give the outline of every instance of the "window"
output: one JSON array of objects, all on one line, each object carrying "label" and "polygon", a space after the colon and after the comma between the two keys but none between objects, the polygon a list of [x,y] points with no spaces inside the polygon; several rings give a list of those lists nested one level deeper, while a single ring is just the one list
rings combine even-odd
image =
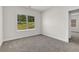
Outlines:
[{"label": "window", "polygon": [[17,29],[20,30],[32,29],[35,28],[35,20],[34,16],[30,16],[22,15],[17,15]]}]

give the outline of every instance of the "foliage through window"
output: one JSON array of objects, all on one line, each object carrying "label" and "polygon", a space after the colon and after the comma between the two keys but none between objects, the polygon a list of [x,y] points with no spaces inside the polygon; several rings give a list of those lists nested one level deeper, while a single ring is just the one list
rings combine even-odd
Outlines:
[{"label": "foliage through window", "polygon": [[28,29],[30,29],[34,28],[34,17],[32,16],[28,16]]},{"label": "foliage through window", "polygon": [[30,16],[22,15],[17,15],[17,29],[20,30],[32,29],[35,28],[35,27],[34,22],[35,24],[35,20],[34,16]]}]

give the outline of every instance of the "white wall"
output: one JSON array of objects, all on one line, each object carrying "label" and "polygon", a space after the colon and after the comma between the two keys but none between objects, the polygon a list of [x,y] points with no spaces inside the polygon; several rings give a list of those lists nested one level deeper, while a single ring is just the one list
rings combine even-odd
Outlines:
[{"label": "white wall", "polygon": [[52,7],[52,8],[44,12],[42,15],[43,20],[42,23],[43,27],[42,25],[43,30],[42,28],[43,32],[41,32],[45,35],[49,36],[53,38],[54,38],[67,42],[69,42],[69,38],[71,38],[71,33],[70,24],[69,15],[69,11],[76,10],[74,9],[79,9],[79,6],[58,6],[60,7],[55,6],[57,7]]},{"label": "white wall", "polygon": [[[40,34],[40,25],[41,19],[40,12],[36,11],[37,10],[27,9],[23,7],[11,7],[9,6],[7,7],[8,6],[4,7],[3,12],[4,10],[3,16],[4,14],[4,41],[9,40],[15,39],[19,38],[26,37],[34,35]],[[23,31],[19,31],[15,30],[18,28],[16,26],[17,14],[21,14],[28,15],[35,16],[35,29],[33,30]]]},{"label": "white wall", "polygon": [[[4,10],[3,16],[4,14],[4,40],[7,41],[5,40],[10,40],[18,38],[31,36],[34,35],[41,34],[41,32],[43,33],[42,34],[55,38],[56,38],[63,41],[68,42],[69,42],[69,37],[71,37],[70,29],[70,25],[69,16],[68,12],[72,10],[79,9],[78,5],[77,7],[69,6],[71,7],[63,7],[65,6],[61,7],[59,7],[55,6],[57,7],[52,7],[52,8],[48,10],[43,13],[42,14],[42,15],[40,15],[40,12],[33,10],[26,9],[22,7],[4,7],[3,12]],[[36,26],[36,30],[23,31],[19,32],[16,31],[16,20],[17,14],[22,14],[31,15],[35,16],[36,20],[36,24],[35,22]],[[41,17],[42,16],[42,21],[41,21]],[[42,31],[41,31],[40,26],[42,29]],[[43,23],[41,25],[41,22]]]},{"label": "white wall", "polygon": [[0,8],[0,47],[3,41],[3,9],[1,5]]},{"label": "white wall", "polygon": [[43,26],[42,29],[43,27],[42,31],[43,29],[43,34],[49,36],[63,41],[68,42],[68,21],[67,17],[64,16],[67,16],[66,9],[63,7],[53,7],[49,10],[46,11],[42,14],[43,18],[42,16],[43,20],[43,23],[42,21]]}]

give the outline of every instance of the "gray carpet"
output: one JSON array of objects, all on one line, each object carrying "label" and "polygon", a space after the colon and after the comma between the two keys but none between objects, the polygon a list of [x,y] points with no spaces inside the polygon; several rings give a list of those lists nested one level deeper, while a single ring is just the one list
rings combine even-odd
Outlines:
[{"label": "gray carpet", "polygon": [[56,39],[52,38],[42,35],[38,35],[36,36],[35,36],[24,38],[19,39],[15,40],[8,41],[4,42],[0,49],[1,52],[75,52],[79,51],[79,44],[77,44],[73,42],[72,41],[71,39],[70,43],[66,43]]}]

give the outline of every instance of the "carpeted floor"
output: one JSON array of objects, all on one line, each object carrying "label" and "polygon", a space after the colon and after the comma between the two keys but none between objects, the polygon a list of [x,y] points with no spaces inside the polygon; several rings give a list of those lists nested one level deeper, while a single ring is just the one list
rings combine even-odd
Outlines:
[{"label": "carpeted floor", "polygon": [[0,49],[1,52],[75,52],[79,51],[79,44],[77,44],[73,42],[72,41],[71,39],[70,43],[66,43],[56,39],[52,38],[42,35],[38,35],[36,36],[35,36],[24,38],[19,39],[15,40],[8,41],[4,42],[1,48]]}]

